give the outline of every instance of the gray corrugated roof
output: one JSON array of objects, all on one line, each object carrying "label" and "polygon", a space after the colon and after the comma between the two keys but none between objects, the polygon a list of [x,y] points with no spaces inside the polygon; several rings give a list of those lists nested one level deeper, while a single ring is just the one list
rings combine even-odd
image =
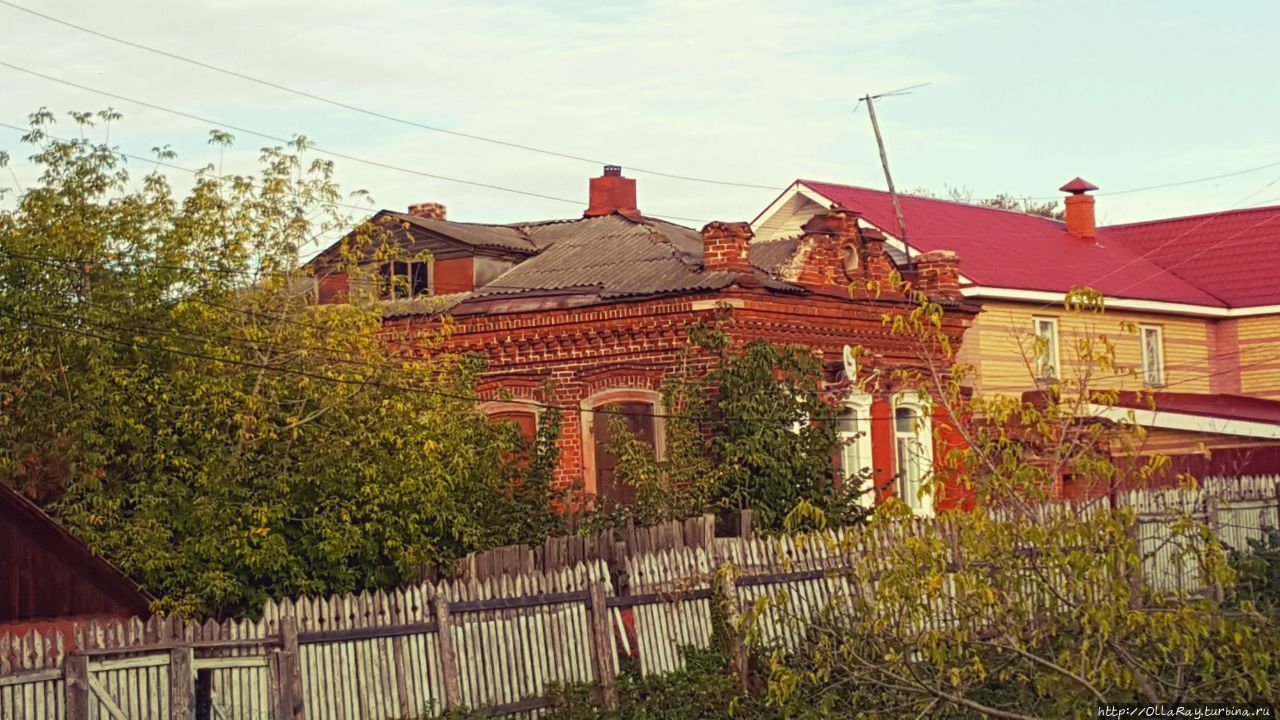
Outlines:
[{"label": "gray corrugated roof", "polygon": [[778,268],[793,255],[798,243],[798,238],[784,238],[784,239],[750,243],[749,256],[753,266],[770,273],[776,272]]},{"label": "gray corrugated roof", "polygon": [[[617,214],[599,217],[507,225],[482,225],[434,220],[392,213],[430,232],[474,246],[492,247],[535,253],[473,292],[422,300],[387,302],[383,316],[390,318],[447,311],[465,312],[470,307],[479,312],[488,312],[495,302],[518,298],[577,298],[576,302],[715,290],[729,286],[736,278],[735,272],[703,272],[702,241],[699,231],[667,222],[646,218],[634,219]],[[752,263],[763,286],[785,292],[804,292],[768,275],[794,251],[795,239],[751,245]]]},{"label": "gray corrugated roof", "polygon": [[454,307],[471,296],[471,292],[456,293],[434,296],[409,299],[386,300],[381,304],[382,314],[385,319],[390,319],[418,315],[429,315],[446,311]]},{"label": "gray corrugated roof", "polygon": [[464,244],[480,247],[487,247],[533,253],[539,249],[520,228],[512,226],[454,222],[443,220],[437,220],[389,211],[383,211],[410,224]]},{"label": "gray corrugated roof", "polygon": [[701,234],[691,229],[659,221],[634,221],[618,214],[572,221],[526,226],[525,231],[547,248],[536,256],[522,262],[474,293],[473,298],[569,288],[592,288],[603,298],[721,288],[733,282],[731,273],[702,273]]}]

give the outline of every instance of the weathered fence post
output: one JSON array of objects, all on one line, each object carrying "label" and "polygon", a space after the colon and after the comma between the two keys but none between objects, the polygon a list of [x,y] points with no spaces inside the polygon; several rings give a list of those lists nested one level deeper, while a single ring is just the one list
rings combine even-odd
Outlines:
[{"label": "weathered fence post", "polygon": [[448,600],[437,593],[432,599],[437,629],[438,653],[441,665],[441,673],[445,694],[445,710],[462,706],[459,676],[459,669],[452,636]]},{"label": "weathered fence post", "polygon": [[170,649],[169,672],[170,696],[170,717],[174,720],[189,720],[193,719],[194,696],[193,649],[188,644]]},{"label": "weathered fence post", "polygon": [[[1205,509],[1208,528],[1215,542],[1221,543],[1221,524],[1219,516],[1218,497],[1211,495],[1205,498]],[[1220,604],[1224,598],[1224,589],[1220,580],[1214,578],[1211,586],[1212,600]]]},{"label": "weathered fence post", "polygon": [[1128,582],[1129,592],[1129,603],[1131,608],[1138,608],[1141,604],[1141,598],[1143,583],[1143,550],[1139,525],[1140,519],[1135,509],[1133,520],[1126,528],[1126,535],[1133,546],[1138,559],[1136,566],[1129,566],[1127,552],[1121,558],[1122,570]]},{"label": "weathered fence post", "polygon": [[276,660],[279,720],[302,720],[305,715],[305,701],[303,695],[301,676],[301,663],[297,624],[292,612],[288,612],[280,618],[281,649],[276,652]]},{"label": "weathered fence post", "polygon": [[748,657],[744,643],[740,626],[741,620],[741,613],[736,591],[736,585],[727,567],[722,566],[716,574],[718,598],[725,612],[724,620],[729,634],[731,667],[738,677],[740,685],[744,691],[748,689],[749,680],[748,671]]},{"label": "weathered fence post", "polygon": [[751,539],[751,533],[755,533],[755,511],[745,508],[737,511],[737,537],[744,539]]},{"label": "weathered fence post", "polygon": [[66,657],[64,661],[64,676],[65,712],[67,720],[89,720],[89,702],[90,696],[89,679],[88,656],[80,651],[76,651]]},{"label": "weathered fence post", "polygon": [[1276,502],[1276,515],[1277,523],[1276,527],[1280,527],[1280,479],[1275,480],[1274,493],[1274,499]]},{"label": "weathered fence post", "polygon": [[589,612],[593,667],[595,678],[600,688],[602,704],[607,710],[616,707],[617,699],[614,652],[612,642],[612,630],[610,623],[603,582],[598,580],[592,580],[588,586]]}]

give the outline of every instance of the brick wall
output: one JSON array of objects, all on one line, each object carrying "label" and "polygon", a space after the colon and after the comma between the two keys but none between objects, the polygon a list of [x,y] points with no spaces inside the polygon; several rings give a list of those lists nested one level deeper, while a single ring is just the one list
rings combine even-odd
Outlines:
[{"label": "brick wall", "polygon": [[[559,446],[563,457],[555,477],[565,487],[579,487],[589,493],[596,491],[592,470],[591,413],[577,411],[595,395],[610,390],[656,391],[688,346],[688,329],[695,324],[725,320],[724,330],[738,343],[760,338],[779,344],[803,344],[815,348],[831,368],[839,368],[844,344],[860,346],[866,374],[879,372],[869,389],[879,401],[873,419],[874,455],[885,479],[892,474],[892,438],[888,400],[897,390],[890,381],[892,368],[923,367],[918,344],[892,333],[882,320],[882,314],[909,311],[900,297],[850,299],[847,293],[817,294],[801,297],[736,286],[718,293],[608,304],[586,307],[457,317],[444,351],[482,354],[490,363],[479,391],[493,401],[507,396],[549,403],[567,408]],[[959,305],[948,314],[945,327],[955,348],[960,346],[963,329],[973,318],[974,308]],[[407,318],[388,323],[389,332],[413,331],[434,326],[428,318]],[[543,397],[542,386],[549,380],[554,388],[550,397]]]}]

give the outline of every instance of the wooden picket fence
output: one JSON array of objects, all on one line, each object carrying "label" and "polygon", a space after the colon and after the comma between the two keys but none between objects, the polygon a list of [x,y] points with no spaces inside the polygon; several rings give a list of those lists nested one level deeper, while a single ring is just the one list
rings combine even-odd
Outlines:
[{"label": "wooden picket fence", "polygon": [[[157,617],[76,625],[69,638],[60,632],[0,634],[0,720],[35,718],[62,720],[377,719],[427,718],[451,707],[481,707],[493,715],[537,713],[550,683],[590,683],[603,704],[613,703],[620,657],[633,657],[643,675],[669,672],[682,667],[681,647],[709,645],[716,605],[731,618],[763,596],[788,591],[787,616],[766,614],[760,626],[764,639],[796,643],[804,622],[837,600],[873,590],[846,570],[877,555],[876,548],[895,540],[856,529],[836,533],[837,544],[781,538],[701,538],[686,543],[683,525],[679,543],[672,536],[668,547],[620,555],[620,572],[600,557],[557,569],[502,573],[492,578],[429,582],[395,591],[268,602],[260,620],[195,623]],[[1157,590],[1200,590],[1191,537],[1175,530],[1180,517],[1207,523],[1224,542],[1241,549],[1267,527],[1280,527],[1280,476],[1208,480],[1201,490],[1140,491],[1119,495],[1112,503],[1137,510],[1135,536],[1142,550],[1144,579]],[[940,521],[922,520],[908,532],[924,535],[950,532]],[[1068,512],[1100,512],[1098,503]],[[734,644],[735,662],[746,663],[740,647]],[[931,622],[947,622],[945,606]]]},{"label": "wooden picket fence", "polygon": [[729,522],[720,522],[715,515],[708,514],[646,527],[635,526],[548,538],[538,545],[511,545],[468,554],[457,565],[453,574],[462,581],[496,580],[532,572],[549,573],[573,567],[584,562],[603,561],[616,577],[626,558],[665,550],[692,549],[700,548],[711,551],[718,538],[726,537],[750,537],[752,533],[753,514],[749,509],[736,512]]}]

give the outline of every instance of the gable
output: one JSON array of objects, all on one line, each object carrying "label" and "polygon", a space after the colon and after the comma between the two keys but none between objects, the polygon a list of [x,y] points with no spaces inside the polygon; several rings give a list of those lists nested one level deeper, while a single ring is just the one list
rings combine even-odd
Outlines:
[{"label": "gable", "polygon": [[[1024,213],[911,195],[899,195],[913,254],[937,250],[953,250],[960,258],[960,272],[967,286],[1062,294],[1080,286],[1092,287],[1110,297],[1224,308],[1223,301],[1142,256],[1142,252],[1104,235],[1095,242],[1070,236],[1061,222]],[[793,216],[812,214],[822,201],[860,213],[864,222],[877,228],[901,247],[891,196],[885,191],[799,179],[756,222],[757,227],[788,227],[796,222]],[[798,194],[804,200],[792,200]]]},{"label": "gable", "polygon": [[148,614],[150,598],[122,573],[103,559],[93,554],[86,546],[30,501],[0,484],[0,567],[6,569],[0,587],[0,623],[82,615],[101,614],[123,616]]}]

